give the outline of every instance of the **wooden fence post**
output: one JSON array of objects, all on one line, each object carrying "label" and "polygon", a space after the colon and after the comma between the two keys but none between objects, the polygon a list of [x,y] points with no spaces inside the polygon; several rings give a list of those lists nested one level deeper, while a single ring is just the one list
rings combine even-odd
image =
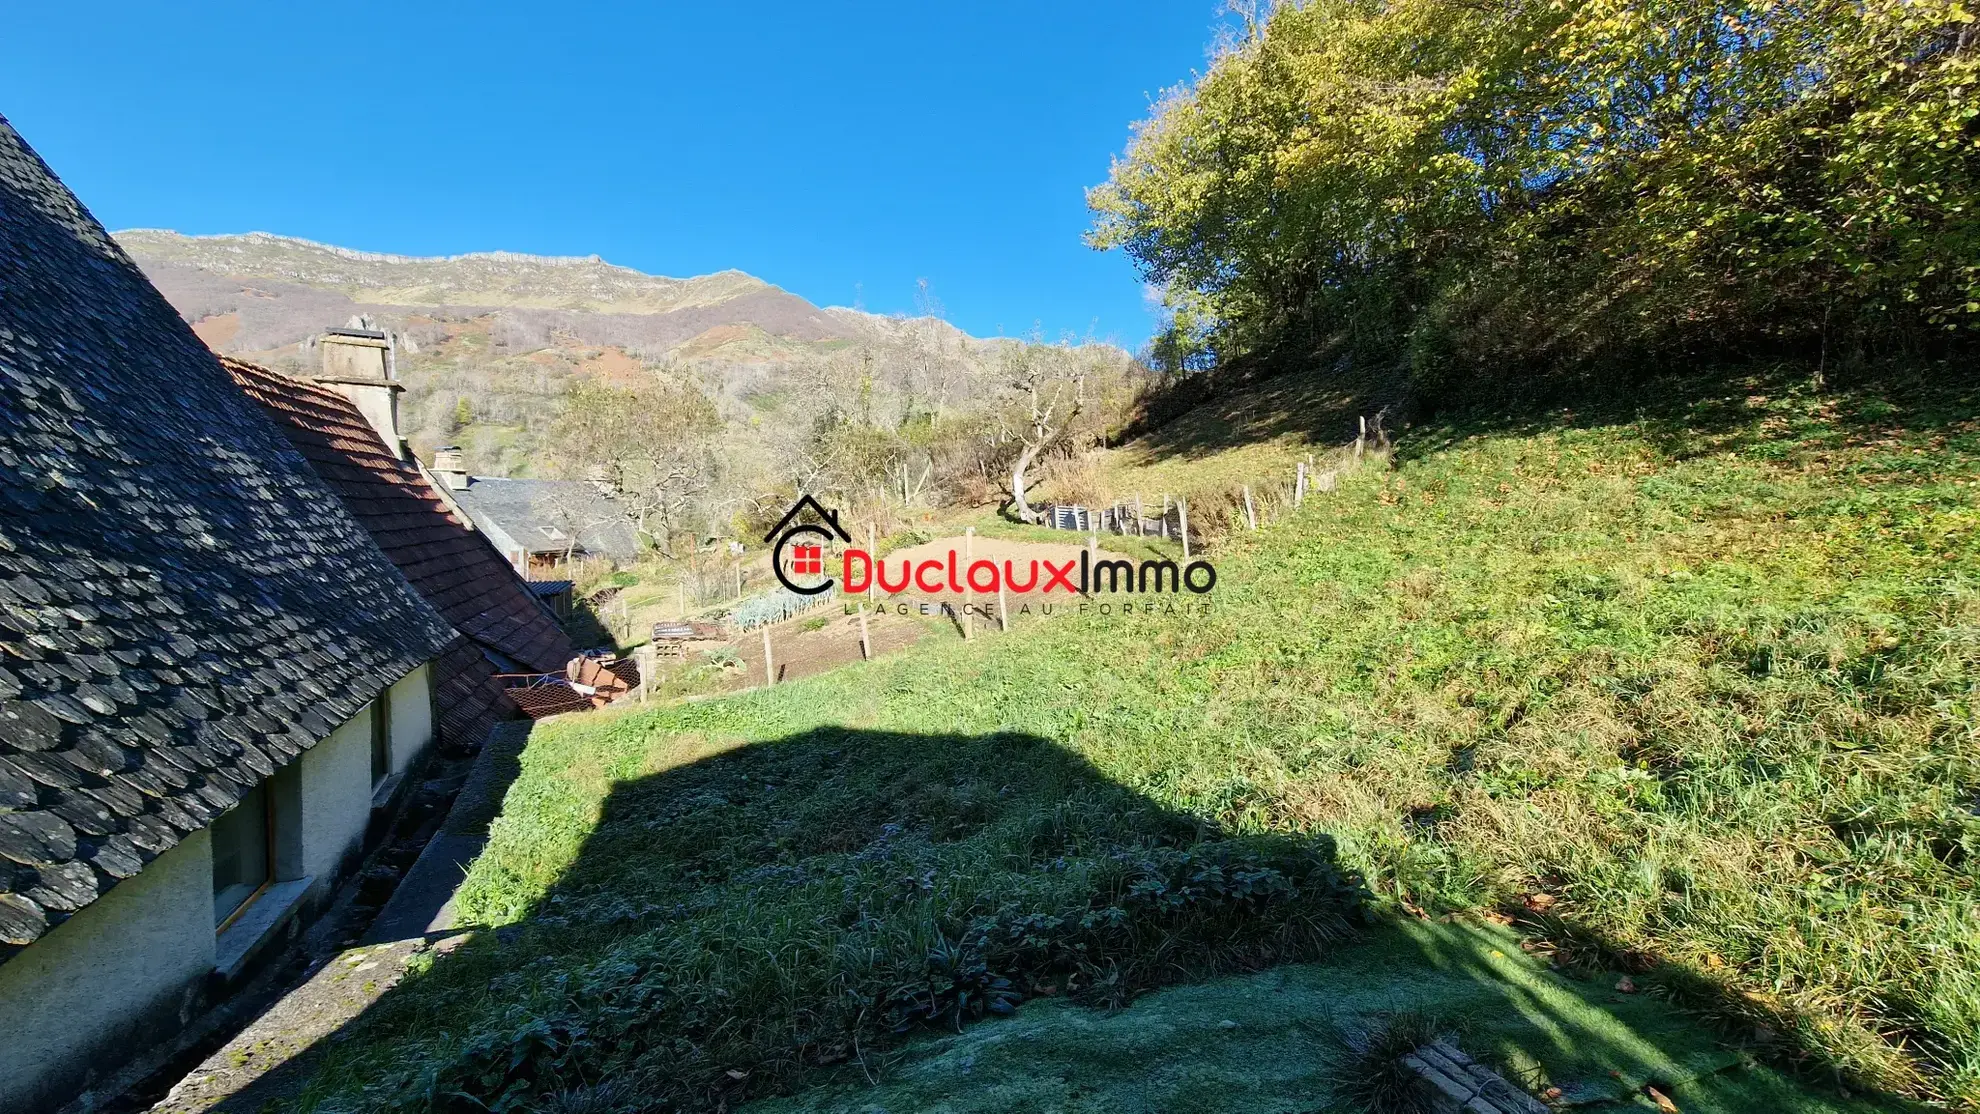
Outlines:
[{"label": "wooden fence post", "polygon": [[1248,528],[1254,532],[1257,528],[1257,521],[1251,494],[1248,485],[1242,485]]},{"label": "wooden fence post", "polygon": [[1165,539],[1169,537],[1167,520],[1170,504],[1170,496],[1164,492],[1162,511],[1160,521],[1160,536]]},{"label": "wooden fence post", "polygon": [[1302,460],[1297,466],[1294,500],[1294,508],[1297,509],[1302,505],[1307,486],[1307,464]]},{"label": "wooden fence post", "polygon": [[1186,502],[1178,497],[1177,502],[1179,517],[1179,532],[1181,536],[1184,560],[1189,560],[1191,555],[1187,525],[1187,513]]},{"label": "wooden fence post", "polygon": [[735,599],[739,600],[743,598],[744,586],[742,567],[742,559],[739,555],[734,562]]},{"label": "wooden fence post", "polygon": [[867,615],[865,604],[861,602],[858,606],[858,616],[863,659],[870,660],[872,655]]},{"label": "wooden fence post", "polygon": [[649,642],[638,647],[636,651],[636,660],[640,678],[638,695],[641,704],[647,703],[649,690],[652,684],[654,670],[656,666],[656,657],[654,645]]},{"label": "wooden fence post", "polygon": [[1364,415],[1359,418],[1359,430],[1354,449],[1354,459],[1358,462],[1362,459],[1367,438],[1367,419]]},{"label": "wooden fence post", "polygon": [[868,533],[869,537],[868,554],[870,560],[877,563],[869,580],[867,596],[869,602],[876,600],[876,586],[878,581],[877,556],[877,537],[875,524],[869,523]]},{"label": "wooden fence post", "polygon": [[765,661],[766,687],[773,686],[776,682],[776,675],[773,661],[770,631],[770,626],[767,622],[761,629],[762,633],[762,645]]},{"label": "wooden fence post", "polygon": [[1005,588],[1002,578],[1000,576],[998,591],[999,617],[1000,631],[1008,632],[1008,612]]}]

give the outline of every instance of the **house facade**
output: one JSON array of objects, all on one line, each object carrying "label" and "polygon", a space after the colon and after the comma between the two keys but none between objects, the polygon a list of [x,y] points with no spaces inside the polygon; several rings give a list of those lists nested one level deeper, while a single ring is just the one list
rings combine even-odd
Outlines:
[{"label": "house facade", "polygon": [[0,119],[0,1111],[48,1111],[104,1085],[139,1052],[171,1041],[201,1011],[289,938],[361,861],[373,817],[436,736],[436,663],[460,644],[458,632],[412,585],[305,459],[14,130]]}]

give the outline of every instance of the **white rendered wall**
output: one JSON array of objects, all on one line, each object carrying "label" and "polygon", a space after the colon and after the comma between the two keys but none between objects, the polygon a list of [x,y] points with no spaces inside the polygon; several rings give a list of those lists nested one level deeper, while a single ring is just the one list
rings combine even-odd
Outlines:
[{"label": "white rendered wall", "polygon": [[211,845],[204,829],[188,837],[0,966],[0,1110],[24,1113],[49,1108],[112,1073],[143,1048],[174,1035],[191,1018],[215,961]]},{"label": "white rendered wall", "polygon": [[[5,963],[0,963],[0,1113],[50,1110],[122,1067],[135,1055],[176,1035],[197,1011],[216,957],[210,834],[198,830]],[[278,876],[285,878],[311,875],[326,889],[361,850],[371,814],[371,712],[368,708],[312,747],[269,782],[277,805]],[[391,686],[393,769],[404,770],[434,737],[429,668],[423,665]]]},{"label": "white rendered wall", "polygon": [[372,792],[371,771],[371,711],[368,707],[304,753],[299,762],[300,772],[297,829],[300,837],[301,873],[314,876],[322,886],[332,884],[347,856],[358,853],[370,818]]},{"label": "white rendered wall", "polygon": [[389,689],[391,738],[391,768],[394,773],[403,772],[423,753],[434,738],[433,708],[430,684],[430,665],[421,665]]}]

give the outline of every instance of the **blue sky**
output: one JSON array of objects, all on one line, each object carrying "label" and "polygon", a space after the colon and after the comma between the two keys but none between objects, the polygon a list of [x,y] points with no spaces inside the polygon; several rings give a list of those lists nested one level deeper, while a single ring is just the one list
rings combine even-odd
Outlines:
[{"label": "blue sky", "polygon": [[1099,182],[1155,94],[1201,69],[1219,16],[1217,0],[1000,0],[978,3],[805,3],[765,0],[752,4],[485,3],[469,5],[29,4],[9,12],[0,109],[109,228],[163,227],[191,233],[267,231],[370,250],[429,255],[494,249],[603,258],[648,272],[681,276],[739,267],[821,304],[854,304],[882,313],[914,309],[916,279],[926,278],[951,320],[977,335],[1092,332],[1135,347],[1152,330],[1141,284],[1128,259],[1086,249],[1084,189]]}]

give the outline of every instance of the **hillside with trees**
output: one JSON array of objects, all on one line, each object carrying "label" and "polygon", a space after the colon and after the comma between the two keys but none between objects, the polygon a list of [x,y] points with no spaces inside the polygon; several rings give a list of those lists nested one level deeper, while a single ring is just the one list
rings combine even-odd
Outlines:
[{"label": "hillside with trees", "polygon": [[[401,424],[422,457],[444,444],[462,445],[477,474],[611,479],[654,548],[672,554],[677,535],[726,536],[779,513],[799,493],[815,494],[889,526],[942,507],[1014,500],[1018,461],[1045,463],[1100,443],[1123,421],[1147,380],[1139,364],[1118,347],[1086,339],[974,338],[942,320],[940,302],[924,283],[918,294],[919,316],[886,317],[840,307],[823,308],[738,271],[682,280],[653,276],[590,258],[552,258],[497,252],[436,259],[367,253],[267,234],[203,237],[136,229],[118,237],[210,346],[296,375],[315,371],[309,337],[358,316],[395,335],[404,395]],[[1040,391],[1065,398],[1052,414],[1034,408]]]},{"label": "hillside with trees", "polygon": [[1090,200],[1099,214],[1093,242],[1126,250],[1165,291],[1172,322],[1155,348],[1164,367],[1258,374],[1279,366],[1316,366],[1386,377],[1423,401],[1523,391],[1539,382],[1616,377],[1672,360],[1804,359],[1814,375],[1875,358],[1937,356],[1968,345],[1980,320],[1980,134],[1975,16],[1954,0],[1635,2],[1472,4],[1447,0],[1319,0],[1261,7],[1195,84],[1167,94]]}]

